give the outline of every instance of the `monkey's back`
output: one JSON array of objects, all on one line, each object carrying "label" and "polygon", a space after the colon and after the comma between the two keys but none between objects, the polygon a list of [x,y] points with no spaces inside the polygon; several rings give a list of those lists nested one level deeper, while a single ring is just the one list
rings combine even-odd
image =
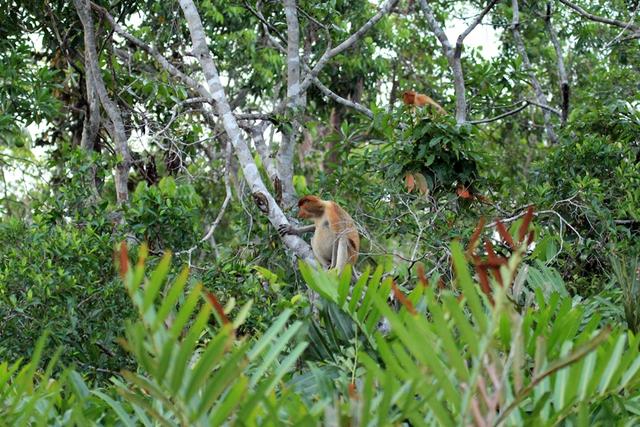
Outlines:
[{"label": "monkey's back", "polygon": [[356,262],[359,254],[360,241],[358,232],[354,222],[351,216],[335,202],[330,202],[333,206],[335,208],[328,211],[329,217],[334,232],[338,236],[343,235],[347,235],[348,262],[354,266]]}]

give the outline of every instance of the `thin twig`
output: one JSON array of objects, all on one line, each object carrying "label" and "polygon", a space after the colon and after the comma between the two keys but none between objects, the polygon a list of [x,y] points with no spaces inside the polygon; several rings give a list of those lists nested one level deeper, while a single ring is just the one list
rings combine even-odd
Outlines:
[{"label": "thin twig", "polygon": [[541,85],[535,74],[531,63],[527,54],[523,39],[520,32],[520,20],[518,0],[512,0],[512,8],[513,12],[512,27],[511,27],[515,44],[518,51],[522,59],[522,63],[529,76],[530,82],[533,86],[536,97],[538,101],[538,105],[543,109],[543,114],[546,133],[551,143],[557,143],[557,137],[553,128],[549,112],[554,110],[549,107]]},{"label": "thin twig", "polygon": [[[219,212],[217,216],[207,232],[194,246],[186,250],[176,252],[176,255],[180,255],[188,252],[190,258],[191,254],[201,243],[210,239],[220,223],[227,208],[232,198],[232,195],[230,183],[230,176],[232,152],[232,144],[227,141],[227,150],[225,162],[225,176],[224,174],[225,191],[226,195]],[[220,257],[216,246],[214,245],[213,247],[217,257]]]},{"label": "thin twig", "polygon": [[492,118],[484,119],[479,120],[469,121],[470,124],[481,124],[493,122],[504,118],[518,113],[524,109],[531,104],[528,100],[522,100],[523,104],[520,106],[514,109],[501,114]]},{"label": "thin twig", "polygon": [[462,49],[463,44],[464,40],[481,22],[484,17],[500,0],[491,0],[487,5],[468,27],[458,36],[456,43],[455,54],[459,56]]},{"label": "thin twig", "polygon": [[[604,48],[607,49],[615,43],[621,38],[625,31],[629,29],[629,28],[632,24],[640,8],[640,2],[638,2],[632,16],[630,18],[626,26],[620,30],[620,31],[617,36],[605,45]],[[634,35],[640,37],[640,32],[638,32]]]},{"label": "thin twig", "polygon": [[556,53],[558,70],[558,76],[560,81],[561,107],[562,111],[561,116],[562,124],[565,125],[568,117],[569,105],[570,88],[567,73],[565,67],[562,49],[556,32],[551,21],[551,2],[547,2],[547,9],[545,19],[546,26],[549,33],[550,39]]},{"label": "thin twig", "polygon": [[373,119],[374,116],[372,111],[362,105],[358,103],[353,102],[342,97],[338,95],[325,86],[317,77],[314,77],[313,80],[314,85],[324,94],[330,98],[341,104],[353,109],[366,116],[370,119]]},{"label": "thin twig", "polygon": [[[557,216],[562,224],[565,224],[569,228],[577,235],[579,244],[580,242],[581,244],[584,240],[580,233],[561,215],[557,211],[553,210],[544,210],[540,211],[534,212],[534,216],[538,216],[548,214],[552,214]],[[503,224],[512,222],[522,217],[526,214],[526,211],[523,211],[518,214],[508,218],[502,219],[499,221]],[[499,222],[495,221],[490,223],[486,224],[484,228],[491,228],[495,226]]]},{"label": "thin twig", "polygon": [[399,0],[386,0],[379,8],[378,12],[373,16],[361,27],[353,33],[335,48],[331,48],[325,51],[325,52],[311,70],[300,85],[299,93],[304,93],[313,82],[314,84],[314,79],[329,61],[334,57],[351,47],[357,42],[379,21],[392,10],[398,1]]},{"label": "thin twig", "polygon": [[626,22],[595,15],[585,10],[579,6],[567,0],[561,0],[559,1],[575,11],[582,16],[592,21],[603,23],[610,25],[619,27],[625,30],[631,30],[634,32],[640,32],[640,27],[631,23],[632,22]]}]

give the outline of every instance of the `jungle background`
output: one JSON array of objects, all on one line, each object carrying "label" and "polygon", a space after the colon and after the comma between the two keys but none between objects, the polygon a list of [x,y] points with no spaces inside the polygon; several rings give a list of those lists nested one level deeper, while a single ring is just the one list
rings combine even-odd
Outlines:
[{"label": "jungle background", "polygon": [[[0,379],[1,423],[216,425],[220,424],[433,425],[555,424],[590,425],[615,419],[634,424],[640,416],[640,362],[637,333],[640,327],[640,27],[637,0],[302,1],[0,0]],[[296,237],[280,237],[276,226],[296,219],[296,200],[309,193],[339,203],[355,219],[362,241],[355,285],[344,275],[316,271],[308,243]],[[402,101],[407,89],[429,95],[448,112],[405,106]]]}]

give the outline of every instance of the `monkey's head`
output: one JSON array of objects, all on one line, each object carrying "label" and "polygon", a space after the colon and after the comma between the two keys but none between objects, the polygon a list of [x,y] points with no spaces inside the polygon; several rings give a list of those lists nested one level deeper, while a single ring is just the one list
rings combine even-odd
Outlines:
[{"label": "monkey's head", "polygon": [[405,105],[414,105],[415,103],[416,92],[414,91],[405,91],[403,94],[403,101]]},{"label": "monkey's head", "polygon": [[304,219],[311,219],[319,217],[323,215],[325,209],[323,200],[315,196],[308,195],[301,198],[298,202],[298,209],[299,207],[298,217]]}]

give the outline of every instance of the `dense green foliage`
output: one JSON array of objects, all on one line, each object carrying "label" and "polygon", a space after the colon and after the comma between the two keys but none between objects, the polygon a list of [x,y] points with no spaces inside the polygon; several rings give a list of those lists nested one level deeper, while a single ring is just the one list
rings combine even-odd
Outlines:
[{"label": "dense green foliage", "polygon": [[0,281],[3,285],[0,289],[0,312],[3,320],[0,326],[3,360],[16,360],[21,357],[30,357],[37,340],[47,329],[50,333],[50,344],[55,348],[62,348],[62,363],[77,363],[93,375],[96,369],[118,369],[126,361],[115,340],[123,334],[122,318],[130,316],[133,312],[122,286],[113,276],[111,235],[103,230],[96,230],[89,226],[79,229],[74,226],[28,226],[16,220],[11,220],[0,225],[0,243],[3,249],[0,259]]},{"label": "dense green foliage", "polygon": [[[400,297],[401,307],[397,313],[385,301],[390,290],[402,295],[390,276],[382,280],[383,268],[364,272],[350,292],[350,268],[340,277],[300,265],[306,281],[323,299],[324,324],[311,320],[287,322],[293,311],[285,308],[258,339],[237,335],[250,310],[250,303],[242,307],[235,318],[228,320],[229,304],[224,310],[214,294],[204,290],[201,284],[188,285],[188,269],[184,269],[173,282],[165,283],[172,259],[167,253],[149,277],[145,278],[146,246],[141,249],[135,268],[130,265],[124,243],[117,258],[126,287],[139,319],[127,325],[124,346],[136,361],[137,371],[123,370],[122,377],[105,389],[91,389],[77,372],[69,369],[51,379],[57,356],[51,359],[46,370],[38,371],[46,336],[39,340],[30,363],[0,364],[0,394],[4,400],[3,421],[11,425],[18,423],[85,423],[94,420],[109,424],[118,420],[126,425],[149,424],[219,425],[226,420],[238,425],[287,422],[313,424],[323,419],[331,424],[386,425],[407,421],[421,425],[454,425],[470,418],[477,422],[549,425],[565,420],[582,425],[607,421],[612,414],[630,423],[639,421],[637,394],[640,387],[640,338],[620,327],[600,327],[600,316],[585,317],[585,307],[573,305],[566,293],[535,291],[536,305],[519,314],[500,286],[489,299],[472,280],[460,244],[452,245],[455,271],[454,292],[430,286],[423,276],[408,296]],[[500,270],[503,280],[514,278],[527,245],[523,241]],[[307,347],[310,369],[302,375],[290,372]],[[394,332],[381,333],[378,324],[387,321]],[[425,342],[433,343],[428,353],[423,350]],[[218,326],[210,326],[212,313]],[[620,396],[629,398],[619,405]],[[316,359],[326,353],[323,362]]]}]

